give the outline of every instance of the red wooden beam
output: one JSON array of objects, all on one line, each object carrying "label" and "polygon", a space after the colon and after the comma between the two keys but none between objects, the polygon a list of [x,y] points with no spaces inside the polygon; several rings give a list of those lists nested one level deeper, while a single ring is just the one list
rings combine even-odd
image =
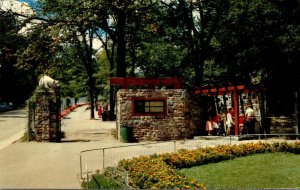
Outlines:
[{"label": "red wooden beam", "polygon": [[237,85],[237,90],[241,90],[245,89],[245,86],[243,85],[239,85],[238,87]]},{"label": "red wooden beam", "polygon": [[210,91],[208,89],[204,89],[203,88],[202,93],[208,93]]},{"label": "red wooden beam", "polygon": [[234,86],[229,86],[227,89],[227,91],[233,91],[234,90]]},{"label": "red wooden beam", "polygon": [[219,90],[221,92],[225,92],[226,90],[226,88],[224,87],[220,87]]},{"label": "red wooden beam", "polygon": [[235,85],[234,92],[234,116],[235,124],[235,128],[234,132],[236,136],[237,135],[239,134],[239,96],[238,91],[236,86]]},{"label": "red wooden beam", "polygon": [[113,85],[123,85],[125,80],[125,78],[121,77],[111,77],[110,80],[110,84]]},{"label": "red wooden beam", "polygon": [[213,88],[209,91],[212,92],[217,92],[217,88]]},{"label": "red wooden beam", "polygon": [[167,78],[138,78],[130,77],[126,78],[118,77],[111,77],[110,80],[110,84],[113,85],[120,85],[122,89],[123,88],[128,88],[128,86],[139,86],[146,85],[150,86],[163,85],[173,85],[175,89],[179,89],[182,87],[182,83],[181,79],[177,78],[171,78],[173,77]]}]

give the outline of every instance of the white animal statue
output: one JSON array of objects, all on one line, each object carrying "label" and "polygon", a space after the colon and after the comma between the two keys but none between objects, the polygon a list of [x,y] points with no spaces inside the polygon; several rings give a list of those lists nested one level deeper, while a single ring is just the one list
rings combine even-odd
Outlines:
[{"label": "white animal statue", "polygon": [[46,88],[54,88],[59,86],[59,82],[56,80],[55,80],[52,78],[46,75],[44,75],[39,81],[39,86],[42,86]]}]

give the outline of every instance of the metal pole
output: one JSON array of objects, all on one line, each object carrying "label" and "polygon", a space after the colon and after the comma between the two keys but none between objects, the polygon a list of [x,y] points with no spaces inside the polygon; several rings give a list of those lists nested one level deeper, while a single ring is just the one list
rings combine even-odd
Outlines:
[{"label": "metal pole", "polygon": [[104,162],[105,157],[105,148],[101,149],[103,150],[103,158],[102,162],[103,162],[102,164],[103,168],[103,172],[105,168],[105,160]]},{"label": "metal pole", "polygon": [[81,179],[83,179],[82,174],[82,161],[81,152],[80,155],[80,175]]},{"label": "metal pole", "polygon": [[32,111],[30,100],[28,103],[28,114],[27,118],[28,116],[27,130],[28,141],[31,141],[30,133],[31,123],[32,123],[31,112]]},{"label": "metal pole", "polygon": [[174,152],[176,152],[176,141],[174,141]]},{"label": "metal pole", "polygon": [[88,184],[89,180],[88,175],[88,170],[87,161],[86,163],[86,175],[87,179],[86,177],[87,181],[87,184],[86,182],[87,186],[87,189],[89,189],[89,185]]}]

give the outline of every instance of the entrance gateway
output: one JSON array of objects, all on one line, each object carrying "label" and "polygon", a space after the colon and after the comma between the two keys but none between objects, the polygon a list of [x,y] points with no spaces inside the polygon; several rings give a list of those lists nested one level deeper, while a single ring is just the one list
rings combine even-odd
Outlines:
[{"label": "entrance gateway", "polygon": [[[124,125],[129,126],[133,128],[133,136],[137,141],[148,140],[152,141],[163,140],[173,140],[189,138],[193,138],[199,130],[200,127],[198,110],[204,109],[200,105],[195,104],[195,99],[201,98],[202,95],[218,97],[215,100],[218,104],[222,98],[228,99],[226,105],[230,103],[235,110],[235,118],[238,118],[243,106],[247,104],[242,101],[251,100],[256,110],[257,117],[261,117],[258,98],[252,95],[259,91],[255,89],[246,89],[244,85],[220,87],[219,88],[207,87],[198,88],[194,91],[192,96],[184,89],[182,89],[182,81],[178,78],[130,78],[114,77],[110,79],[110,85],[118,85],[120,89],[117,94],[117,132],[119,140],[120,138],[120,127]],[[234,134],[239,136],[239,119],[235,120],[235,126]],[[137,86],[142,86],[147,89],[128,89]],[[167,87],[161,89],[156,87]],[[200,108],[195,109],[195,106]]]}]

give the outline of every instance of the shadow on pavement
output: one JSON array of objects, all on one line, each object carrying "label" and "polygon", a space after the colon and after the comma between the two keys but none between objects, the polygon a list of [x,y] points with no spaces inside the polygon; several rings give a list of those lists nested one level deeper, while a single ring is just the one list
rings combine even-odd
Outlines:
[{"label": "shadow on pavement", "polygon": [[66,143],[79,142],[90,142],[90,140],[85,140],[76,139],[72,140],[62,140],[58,143]]},{"label": "shadow on pavement", "polygon": [[11,115],[10,115],[0,115],[1,118],[28,118],[25,116]]}]

